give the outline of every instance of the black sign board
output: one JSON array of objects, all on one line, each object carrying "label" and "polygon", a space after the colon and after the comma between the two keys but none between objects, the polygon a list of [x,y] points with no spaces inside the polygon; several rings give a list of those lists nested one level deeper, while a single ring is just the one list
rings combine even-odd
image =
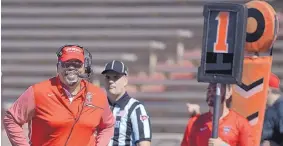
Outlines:
[{"label": "black sign board", "polygon": [[241,4],[221,3],[210,3],[205,5],[203,10],[204,20],[203,41],[202,48],[201,65],[198,69],[198,82],[220,83],[229,84],[241,83],[244,52],[244,48],[246,39],[246,29],[248,12],[246,6]]}]

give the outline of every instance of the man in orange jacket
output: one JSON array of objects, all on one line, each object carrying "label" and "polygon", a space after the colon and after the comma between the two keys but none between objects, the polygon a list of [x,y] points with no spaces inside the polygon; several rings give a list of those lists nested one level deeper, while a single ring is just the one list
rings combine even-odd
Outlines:
[{"label": "man in orange jacket", "polygon": [[189,119],[184,135],[181,146],[254,146],[254,140],[252,136],[252,129],[250,125],[246,119],[235,112],[229,109],[229,106],[231,102],[232,89],[231,85],[222,84],[221,95],[222,100],[221,103],[221,107],[219,125],[219,138],[213,139],[215,138],[210,138],[212,133],[212,123],[213,111],[214,99],[216,95],[216,84],[211,83],[208,87],[207,96],[207,101],[209,108],[209,112],[205,113],[201,115],[197,115]]},{"label": "man in orange jacket", "polygon": [[[91,54],[85,49],[79,46],[73,45],[66,45],[57,52],[58,59],[57,70],[57,76],[33,85],[28,88],[15,102],[8,110],[4,118],[4,126],[10,141],[13,146],[85,146],[89,145],[94,146],[105,146],[109,143],[114,131],[114,118],[109,107],[107,98],[104,92],[98,87],[81,78],[91,73]],[[25,123],[28,123],[29,131],[29,143],[25,137],[22,127]],[[96,135],[96,140],[93,142],[93,135]]]}]

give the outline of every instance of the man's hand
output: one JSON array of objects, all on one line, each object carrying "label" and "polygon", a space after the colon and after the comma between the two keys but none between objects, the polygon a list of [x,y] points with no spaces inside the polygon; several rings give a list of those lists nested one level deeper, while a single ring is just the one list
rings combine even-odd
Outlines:
[{"label": "man's hand", "polygon": [[200,114],[200,106],[198,104],[194,104],[189,103],[185,104],[187,105],[189,115],[192,116],[196,116],[194,115]]},{"label": "man's hand", "polygon": [[225,142],[220,138],[215,138],[217,139],[211,138],[210,137],[208,144],[208,146],[231,146]]}]

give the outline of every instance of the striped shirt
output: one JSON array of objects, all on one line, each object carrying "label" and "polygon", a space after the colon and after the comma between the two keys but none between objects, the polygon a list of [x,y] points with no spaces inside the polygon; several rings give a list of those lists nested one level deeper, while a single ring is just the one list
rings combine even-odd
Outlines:
[{"label": "striped shirt", "polygon": [[152,135],[150,120],[145,108],[139,101],[135,99],[130,97],[126,92],[119,100],[114,103],[109,102],[110,107],[116,120],[114,132],[114,134],[108,146],[135,146],[138,142],[145,141],[151,141]]}]

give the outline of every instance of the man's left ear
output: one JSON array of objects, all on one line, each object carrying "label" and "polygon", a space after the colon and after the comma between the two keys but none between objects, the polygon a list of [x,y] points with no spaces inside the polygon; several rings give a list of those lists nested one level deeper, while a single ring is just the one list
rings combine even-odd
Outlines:
[{"label": "man's left ear", "polygon": [[230,98],[231,98],[232,94],[232,85],[226,85],[226,95],[225,96],[226,100]]},{"label": "man's left ear", "polygon": [[56,65],[56,73],[58,73],[59,61]]},{"label": "man's left ear", "polygon": [[127,86],[128,84],[128,80],[127,76],[122,77],[124,78],[124,86]]}]

